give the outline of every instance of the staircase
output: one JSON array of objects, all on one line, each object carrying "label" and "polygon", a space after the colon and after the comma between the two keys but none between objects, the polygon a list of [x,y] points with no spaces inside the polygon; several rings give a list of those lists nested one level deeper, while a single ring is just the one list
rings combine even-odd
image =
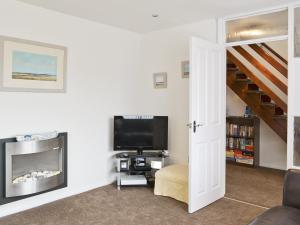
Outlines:
[{"label": "staircase", "polygon": [[252,44],[245,46],[240,46],[232,47],[227,50],[227,86],[231,88],[247,105],[251,107],[252,111],[262,119],[286,142],[287,140],[287,118],[286,114],[288,109],[287,104],[287,95],[288,91],[287,84],[287,78],[288,74],[287,67],[287,62],[282,58],[272,49],[268,46],[264,44]]}]

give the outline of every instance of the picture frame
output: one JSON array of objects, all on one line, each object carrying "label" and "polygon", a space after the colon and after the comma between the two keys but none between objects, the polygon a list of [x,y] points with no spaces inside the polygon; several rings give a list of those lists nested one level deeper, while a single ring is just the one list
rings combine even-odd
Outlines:
[{"label": "picture frame", "polygon": [[190,72],[189,61],[182,61],[181,64],[182,78],[189,78]]},{"label": "picture frame", "polygon": [[62,93],[66,92],[67,55],[67,48],[62,46],[21,39],[12,37],[0,36],[0,55],[2,56],[0,62],[0,91],[27,92],[58,92]]},{"label": "picture frame", "polygon": [[166,72],[162,72],[160,73],[154,73],[153,76],[154,88],[158,89],[161,88],[167,88],[167,74]]}]

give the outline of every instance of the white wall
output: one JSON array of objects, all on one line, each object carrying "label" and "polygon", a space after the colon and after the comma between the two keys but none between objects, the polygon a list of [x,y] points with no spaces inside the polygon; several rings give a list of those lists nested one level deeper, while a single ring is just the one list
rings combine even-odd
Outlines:
[{"label": "white wall", "polygon": [[298,154],[299,150],[298,149],[294,149],[294,117],[300,117],[300,106],[299,102],[300,90],[300,79],[299,75],[300,71],[300,58],[295,58],[291,53],[290,57],[292,64],[291,62],[289,66],[290,72],[292,69],[292,73],[289,76],[290,83],[289,94],[289,121],[289,126],[288,141],[289,139],[288,146],[288,154],[288,168],[291,168],[300,169],[299,162],[295,162],[294,159],[294,154]]},{"label": "white wall", "polygon": [[[181,79],[181,61],[189,59],[189,38],[194,35],[210,41],[216,41],[216,20],[210,20],[146,34],[142,36],[126,31],[108,26],[99,24],[10,0],[2,0],[0,11],[0,35],[9,36],[65,46],[68,48],[68,89],[66,94],[26,93],[16,93],[0,92],[1,112],[0,122],[1,126],[0,139],[30,132],[41,132],[54,130],[65,131],[69,133],[69,184],[68,188],[63,189],[5,205],[0,206],[0,217],[6,215],[107,184],[113,180],[112,123],[112,116],[116,114],[144,114],[167,115],[170,120],[170,129],[169,146],[172,163],[187,163],[188,151],[188,131],[187,127],[189,107],[188,102],[188,79]],[[153,72],[168,72],[168,89],[153,89]]]},{"label": "white wall", "polygon": [[[216,40],[216,20],[208,20],[202,22],[173,28],[149,33],[143,36],[142,42],[143,64],[143,75],[146,76],[144,91],[147,104],[144,112],[165,115],[169,116],[169,142],[170,162],[177,163],[186,164],[188,156],[188,129],[186,125],[189,120],[189,100],[188,96],[189,90],[188,79],[182,79],[181,74],[181,62],[189,59],[189,37],[196,36],[215,42]],[[168,72],[168,89],[153,89],[153,78],[152,74],[156,72]]]},{"label": "white wall", "polygon": [[[186,126],[189,120],[189,107],[188,100],[189,84],[188,86],[189,79],[181,79],[181,61],[189,60],[189,37],[194,35],[214,42],[216,41],[216,20],[208,20],[202,22],[154,32],[149,33],[144,35],[142,39],[143,69],[143,73],[146,77],[145,85],[143,89],[147,103],[144,113],[151,113],[169,116],[170,124],[169,146],[170,152],[170,158],[172,163],[187,163],[188,153],[188,129]],[[282,169],[286,169],[286,143],[266,124],[262,120],[260,129],[261,133],[261,151],[260,162],[262,166],[273,168]],[[227,96],[229,112],[232,115],[243,115],[245,105],[239,97],[229,90]],[[156,72],[168,72],[168,89],[153,89],[152,74]]]},{"label": "white wall", "polygon": [[271,42],[267,42],[266,44],[270,47],[281,56],[285,59],[288,60],[288,41],[275,41]]},{"label": "white wall", "polygon": [[294,61],[294,72],[295,76],[294,77],[295,81],[293,85],[294,92],[294,96],[291,99],[291,103],[292,101],[294,112],[292,113],[296,116],[300,116],[300,106],[299,102],[300,90],[300,75],[299,77],[300,69],[300,58],[296,58],[292,61]]},{"label": "white wall", "polygon": [[[261,147],[266,150],[264,150],[261,154],[261,162],[265,165],[263,166],[274,168],[274,165],[276,165],[275,168],[284,169],[286,169],[287,163],[286,164],[287,158],[287,151],[284,150],[287,149],[286,143],[280,140],[280,138],[264,123],[265,127],[261,126],[261,137],[263,134],[265,142],[261,142]],[[288,42],[289,41],[286,40],[282,41],[277,41],[267,42],[266,44],[269,46],[276,52],[285,59],[288,60]],[[273,154],[269,154],[268,148],[275,152]],[[273,74],[277,74],[275,72],[273,70]],[[275,140],[274,137],[278,137]],[[288,82],[283,82],[286,83]]]},{"label": "white wall", "polygon": [[[260,123],[260,166],[272,168],[285,170],[287,165],[287,145],[261,118]],[[229,88],[227,86],[227,104],[226,109],[227,115],[236,116],[243,116],[245,111],[246,104]]]},{"label": "white wall", "polygon": [[18,93],[0,92],[1,109],[0,114],[0,138],[5,138],[28,132],[42,132],[54,130],[69,132],[69,184],[67,188],[5,205],[0,206],[0,216],[2,216],[77,193],[83,191],[110,183],[112,179],[109,172],[113,169],[111,164],[112,146],[112,137],[111,119],[114,114],[136,114],[140,108],[140,96],[136,87],[141,86],[141,70],[140,66],[141,36],[127,31],[95,23],[28,5],[11,0],[1,0],[0,15],[0,35],[10,36],[65,46],[68,48],[68,74],[67,83],[68,89],[66,94],[28,93]]},{"label": "white wall", "polygon": [[[172,162],[181,163],[187,163],[188,149],[188,130],[186,126],[188,122],[188,79],[181,79],[181,61],[189,59],[189,38],[193,35],[212,41],[216,40],[216,20],[210,20],[198,23],[150,33],[142,36],[134,33],[62,14],[10,0],[2,0],[0,11],[0,35],[9,36],[65,46],[68,48],[68,64],[67,93],[63,94],[35,93],[18,93],[0,92],[1,112],[0,122],[1,126],[0,138],[12,137],[18,134],[56,130],[69,132],[69,184],[67,188],[51,192],[5,205],[0,206],[0,217],[107,184],[113,181],[114,177],[112,142],[112,116],[118,114],[144,114],[165,115],[169,116],[170,122],[169,148]],[[154,89],[152,72],[168,71],[168,89]]]}]

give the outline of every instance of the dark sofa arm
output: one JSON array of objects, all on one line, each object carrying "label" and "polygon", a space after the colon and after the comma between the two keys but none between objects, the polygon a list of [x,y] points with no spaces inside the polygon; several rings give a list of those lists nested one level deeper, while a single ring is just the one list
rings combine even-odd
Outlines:
[{"label": "dark sofa arm", "polygon": [[283,198],[283,205],[300,209],[300,170],[288,170],[286,174],[284,179]]}]

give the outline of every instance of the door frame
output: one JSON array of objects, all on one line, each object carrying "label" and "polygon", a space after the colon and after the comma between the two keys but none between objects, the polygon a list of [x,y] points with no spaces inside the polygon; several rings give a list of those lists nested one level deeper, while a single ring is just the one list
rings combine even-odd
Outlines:
[{"label": "door frame", "polygon": [[[267,41],[272,41],[287,40],[288,42],[288,100],[287,104],[288,104],[287,120],[288,118],[287,135],[287,169],[293,168],[300,169],[300,167],[294,166],[293,161],[293,157],[294,151],[293,147],[294,139],[294,123],[295,109],[294,111],[295,103],[295,89],[294,85],[295,79],[294,45],[294,9],[300,6],[300,2],[294,3],[280,5],[275,7],[265,8],[261,10],[251,11],[239,14],[232,15],[217,19],[217,43],[223,45],[226,51],[227,47],[232,47],[232,46],[249,44],[266,42]],[[286,35],[268,38],[255,39],[246,41],[241,41],[229,43],[226,43],[226,22],[232,20],[239,19],[251,16],[259,15],[269,13],[281,11],[287,9],[288,9],[288,35]],[[224,64],[226,65],[227,56],[224,53]],[[226,75],[226,67],[225,69],[225,77]]]}]

